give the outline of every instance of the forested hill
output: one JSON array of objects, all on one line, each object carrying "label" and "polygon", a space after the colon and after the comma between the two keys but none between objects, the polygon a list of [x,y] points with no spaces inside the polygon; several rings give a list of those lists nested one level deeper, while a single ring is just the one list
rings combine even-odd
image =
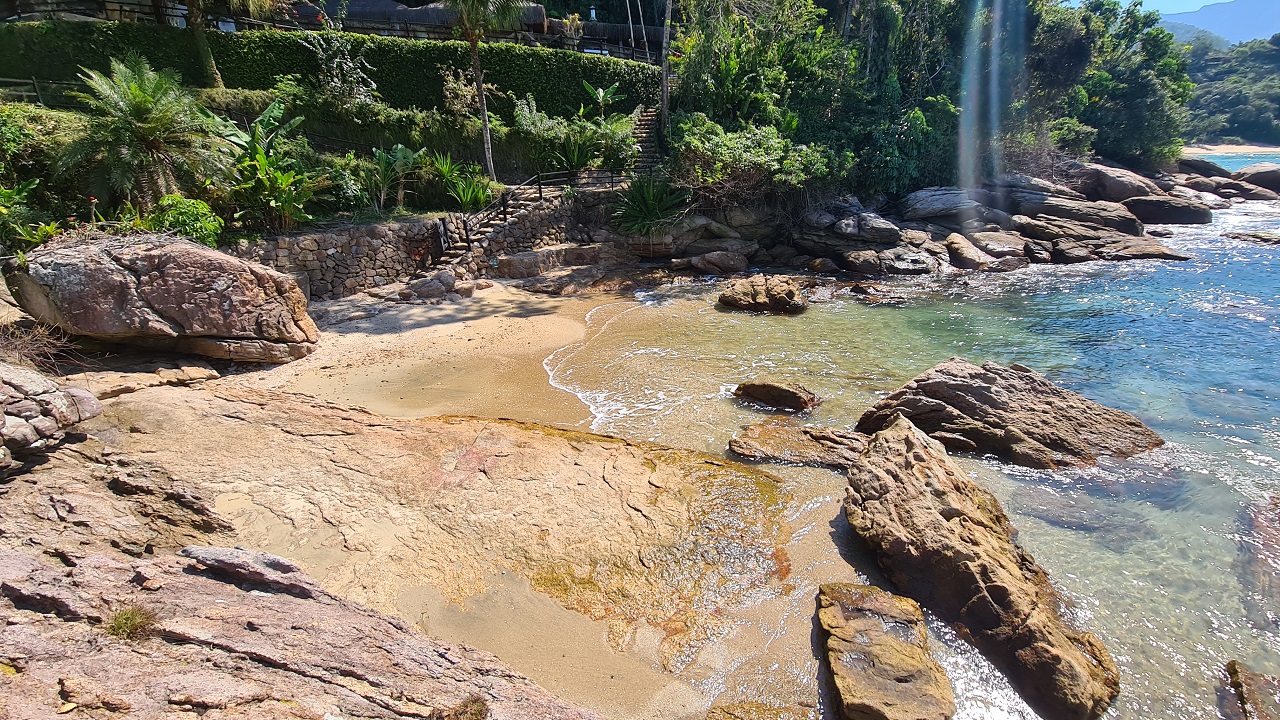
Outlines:
[{"label": "forested hill", "polygon": [[1232,42],[1244,42],[1257,39],[1264,39],[1280,31],[1280,3],[1275,0],[1231,0],[1206,5],[1192,12],[1165,14],[1165,21],[1190,25],[1221,36]]},{"label": "forested hill", "polygon": [[1216,50],[1207,42],[1197,41],[1188,49],[1189,73],[1197,86],[1189,105],[1191,115],[1187,137],[1195,141],[1243,142],[1280,144],[1280,32],[1266,40],[1256,40],[1238,44],[1225,50]]}]

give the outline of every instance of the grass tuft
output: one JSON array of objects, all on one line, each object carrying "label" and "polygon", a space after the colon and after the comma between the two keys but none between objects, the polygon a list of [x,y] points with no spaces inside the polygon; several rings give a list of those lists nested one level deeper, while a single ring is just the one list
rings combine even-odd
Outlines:
[{"label": "grass tuft", "polygon": [[154,611],[137,605],[128,605],[115,612],[107,622],[105,630],[108,634],[126,641],[135,641],[144,639],[153,635],[158,617]]}]

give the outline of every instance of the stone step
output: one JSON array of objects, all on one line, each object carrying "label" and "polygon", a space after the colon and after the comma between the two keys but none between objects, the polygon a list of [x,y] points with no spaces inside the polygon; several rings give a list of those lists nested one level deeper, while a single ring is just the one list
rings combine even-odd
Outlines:
[{"label": "stone step", "polygon": [[498,257],[498,264],[493,273],[494,277],[517,278],[530,278],[556,268],[567,266],[594,265],[600,262],[601,245],[597,244],[590,245],[560,244],[526,252]]}]

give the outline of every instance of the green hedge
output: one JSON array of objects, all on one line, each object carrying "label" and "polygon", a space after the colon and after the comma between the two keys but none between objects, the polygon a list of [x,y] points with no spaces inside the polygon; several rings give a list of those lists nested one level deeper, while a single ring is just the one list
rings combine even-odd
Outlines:
[{"label": "green hedge", "polygon": [[[81,66],[106,71],[111,58],[137,52],[156,66],[177,71],[186,84],[196,84],[201,75],[188,33],[181,29],[134,23],[53,23],[17,23],[0,26],[0,77],[74,81]],[[600,88],[617,83],[626,100],[615,109],[626,112],[638,104],[657,105],[660,70],[651,65],[557,49],[531,47],[510,43],[490,43],[481,46],[481,59],[488,83],[519,98],[531,93],[543,111],[559,115],[572,115],[587,99],[581,83],[583,79]],[[459,41],[427,41],[358,34],[353,36],[373,70],[369,72],[385,102],[400,108],[433,108],[442,102],[441,68],[470,69],[467,45]],[[224,82],[230,87],[269,89],[281,75],[296,74],[305,77],[318,71],[315,55],[299,41],[296,33],[267,30],[232,33],[211,33],[211,45]],[[499,98],[492,109],[509,117],[511,101]]]}]

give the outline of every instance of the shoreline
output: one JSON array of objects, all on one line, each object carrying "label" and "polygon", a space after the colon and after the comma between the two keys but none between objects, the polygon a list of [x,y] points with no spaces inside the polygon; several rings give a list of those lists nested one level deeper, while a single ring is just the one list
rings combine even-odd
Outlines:
[{"label": "shoreline", "polygon": [[1209,155],[1246,155],[1275,153],[1280,154],[1280,146],[1249,144],[1238,145],[1232,144],[1196,144],[1184,146],[1182,153],[1184,157],[1188,156],[1195,157]]},{"label": "shoreline", "polygon": [[572,393],[552,385],[543,361],[557,351],[583,340],[587,331],[586,315],[595,308],[617,299],[608,295],[556,297],[524,292],[498,283],[463,302],[438,305],[394,304],[362,295],[313,305],[312,309],[321,319],[322,339],[314,353],[300,361],[230,377],[235,384],[298,393],[341,404],[359,406],[388,417],[411,418],[456,415],[513,419],[587,430],[593,418],[588,406]]}]

